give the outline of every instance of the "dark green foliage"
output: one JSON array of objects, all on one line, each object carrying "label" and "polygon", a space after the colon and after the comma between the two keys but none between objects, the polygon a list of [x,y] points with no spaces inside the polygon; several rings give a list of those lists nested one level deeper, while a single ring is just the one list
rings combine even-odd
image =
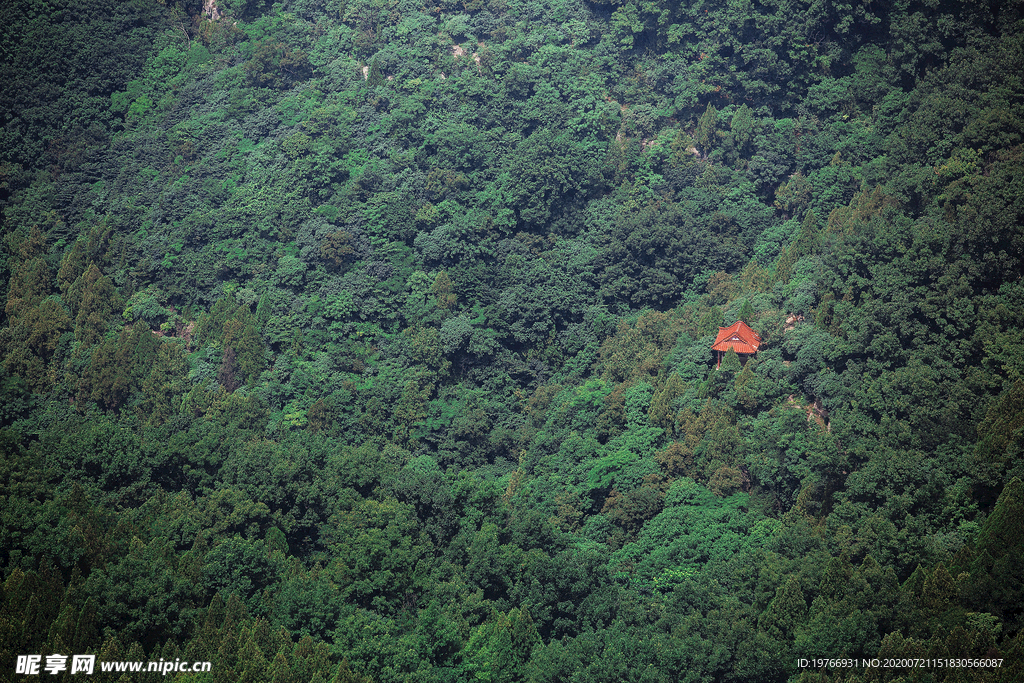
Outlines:
[{"label": "dark green foliage", "polygon": [[[558,681],[1009,680],[1020,674],[1024,367],[1022,17],[1013,3],[543,2],[245,1],[142,3],[20,3],[0,9],[0,223],[4,309],[0,321],[0,653],[97,652],[102,660],[211,660],[216,681]],[[1003,669],[799,671],[797,657],[1004,657]],[[743,319],[763,340],[756,357],[710,353],[718,329]]]},{"label": "dark green foliage", "polygon": [[251,59],[243,67],[252,83],[257,86],[278,89],[289,88],[293,83],[306,79],[310,74],[310,66],[305,52],[292,50],[282,43],[259,42]]}]

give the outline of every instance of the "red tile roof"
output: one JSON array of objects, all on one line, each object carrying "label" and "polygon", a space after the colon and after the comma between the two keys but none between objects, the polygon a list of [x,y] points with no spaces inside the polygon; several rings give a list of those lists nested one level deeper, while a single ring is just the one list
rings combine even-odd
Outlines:
[{"label": "red tile roof", "polygon": [[724,352],[732,348],[738,353],[750,354],[756,353],[761,342],[761,338],[747,325],[742,321],[738,321],[731,326],[724,328],[719,328],[719,332],[711,350]]}]

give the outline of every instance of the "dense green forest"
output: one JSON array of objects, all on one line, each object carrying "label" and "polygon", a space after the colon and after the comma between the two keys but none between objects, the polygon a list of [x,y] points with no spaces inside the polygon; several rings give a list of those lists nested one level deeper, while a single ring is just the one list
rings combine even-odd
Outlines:
[{"label": "dense green forest", "polygon": [[[16,655],[97,653],[99,660],[211,660],[211,673],[176,675],[180,681],[299,683],[1016,681],[1024,679],[1024,10],[1021,0],[234,0],[18,0],[0,4],[0,394],[0,679],[13,680]],[[1001,658],[998,668],[798,668],[798,658]],[[719,328],[744,319],[764,341],[746,364],[731,351],[718,369],[710,349]]]}]

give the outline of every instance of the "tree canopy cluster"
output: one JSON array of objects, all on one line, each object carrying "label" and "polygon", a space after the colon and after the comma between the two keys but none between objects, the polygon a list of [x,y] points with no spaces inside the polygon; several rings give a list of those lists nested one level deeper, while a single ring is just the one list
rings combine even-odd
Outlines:
[{"label": "tree canopy cluster", "polygon": [[[0,5],[0,590],[0,663],[28,653],[96,653],[101,660],[211,660],[211,673],[176,675],[180,681],[327,683],[838,681],[1013,681],[1024,675],[1024,8],[1020,3],[935,0],[859,3],[793,0],[28,0]],[[1002,658],[1002,668],[798,670],[798,658]],[[764,341],[747,363],[729,352],[717,370],[710,349],[719,328],[744,319]]]}]

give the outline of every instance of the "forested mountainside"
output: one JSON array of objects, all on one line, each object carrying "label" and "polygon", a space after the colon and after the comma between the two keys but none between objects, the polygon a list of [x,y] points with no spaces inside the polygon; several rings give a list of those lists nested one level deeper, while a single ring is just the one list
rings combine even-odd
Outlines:
[{"label": "forested mountainside", "polygon": [[[0,431],[0,677],[12,677],[18,654],[93,653],[101,660],[206,660],[210,673],[177,675],[177,681],[374,682],[1020,681],[1024,671],[1024,5],[1018,0],[814,0],[284,0],[23,0],[0,5],[0,204],[3,240]],[[998,668],[799,668],[801,657],[999,659]],[[711,348],[719,328],[745,320],[763,341],[748,363],[730,351],[718,369]]]}]

